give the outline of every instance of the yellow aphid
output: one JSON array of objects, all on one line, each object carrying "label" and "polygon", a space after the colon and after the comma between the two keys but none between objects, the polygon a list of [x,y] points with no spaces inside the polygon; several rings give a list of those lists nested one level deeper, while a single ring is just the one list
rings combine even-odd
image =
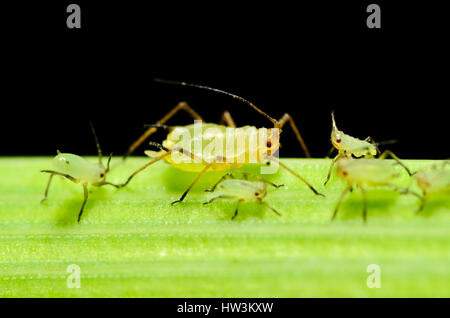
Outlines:
[{"label": "yellow aphid", "polygon": [[430,170],[420,170],[413,176],[417,183],[418,187],[422,190],[421,203],[418,212],[420,212],[424,207],[426,199],[433,193],[443,193],[450,194],[450,170],[445,170],[445,166],[450,165],[450,161],[445,161],[440,165],[433,165]]},{"label": "yellow aphid", "polygon": [[373,187],[387,187],[395,189],[402,193],[406,193],[418,195],[405,188],[400,188],[392,183],[400,176],[395,167],[396,162],[378,159],[355,159],[343,157],[337,161],[337,170],[339,177],[347,181],[347,186],[341,195],[332,216],[332,221],[336,217],[339,207],[346,194],[356,187],[360,189],[363,195],[363,213],[362,215],[365,223],[367,219],[366,186]]},{"label": "yellow aphid", "polygon": [[[338,154],[332,161],[324,185],[326,185],[330,179],[333,167],[337,160],[344,157],[349,158],[353,157],[360,158],[372,158],[379,154],[379,150],[377,145],[370,136],[363,140],[359,139],[346,134],[338,129],[335,121],[334,112],[332,112],[332,122],[331,141],[334,149],[338,150]],[[380,155],[380,159],[384,159],[386,156],[390,156],[406,169],[410,175],[411,175],[407,167],[402,164],[396,155],[390,151],[388,149]]]},{"label": "yellow aphid", "polygon": [[110,169],[110,163],[112,154],[108,157],[106,168],[103,164],[101,150],[94,128],[91,123],[91,128],[93,132],[98,150],[98,155],[99,163],[92,163],[77,155],[57,151],[57,155],[53,160],[53,164],[54,170],[41,170],[41,172],[48,173],[50,174],[49,180],[46,187],[44,197],[41,201],[42,204],[47,198],[49,189],[53,176],[56,175],[64,177],[75,183],[79,183],[83,186],[84,194],[84,199],[78,215],[78,222],[79,222],[88,198],[88,190],[87,186],[90,184],[94,186],[99,187],[106,185],[110,185],[118,188],[119,186],[106,181],[106,176]]},{"label": "yellow aphid", "polygon": [[[251,126],[237,127],[229,112],[225,111],[220,121],[228,125],[205,123],[201,124],[201,129],[196,133],[195,129],[196,125],[178,126],[166,126],[165,123],[180,110],[184,110],[195,120],[201,123],[203,118],[185,102],[180,103],[165,116],[153,125],[135,142],[131,145],[124,159],[129,155],[152,134],[159,128],[166,128],[171,131],[161,145],[154,143],[149,143],[160,148],[160,152],[148,151],[144,152],[154,159],[135,171],[121,186],[126,186],[134,176],[161,159],[181,170],[198,172],[197,176],[180,198],[171,204],[183,201],[190,190],[207,171],[216,170],[226,170],[232,167],[239,167],[252,162],[268,164],[272,161],[290,172],[302,181],[317,195],[322,195],[302,177],[279,161],[274,155],[280,147],[279,139],[282,128],[288,121],[307,157],[311,156],[291,116],[287,113],[279,120],[274,119],[250,102],[239,96],[213,88],[180,82],[157,80],[164,83],[195,87],[227,95],[244,102],[273,123],[274,128],[258,128]],[[205,156],[206,149],[216,140],[224,141],[220,146],[222,155]],[[186,144],[180,147],[180,130],[195,137]],[[234,149],[233,155],[227,156],[229,147],[236,147],[241,140],[245,140],[244,147]],[[252,131],[257,139],[255,143],[257,147],[250,148],[248,140]],[[173,160],[173,155],[179,155],[187,159],[181,162]],[[195,142],[201,141],[201,146],[196,148]]]},{"label": "yellow aphid", "polygon": [[203,204],[209,204],[218,199],[234,200],[238,202],[234,213],[232,217],[232,221],[237,216],[240,203],[251,202],[261,204],[266,206],[279,216],[281,214],[262,200],[267,196],[267,189],[266,185],[268,184],[277,188],[284,185],[278,185],[259,177],[257,177],[257,181],[252,181],[248,180],[248,174],[244,174],[245,180],[235,179],[231,173],[228,173],[221,178],[208,192],[214,192],[219,194]]}]

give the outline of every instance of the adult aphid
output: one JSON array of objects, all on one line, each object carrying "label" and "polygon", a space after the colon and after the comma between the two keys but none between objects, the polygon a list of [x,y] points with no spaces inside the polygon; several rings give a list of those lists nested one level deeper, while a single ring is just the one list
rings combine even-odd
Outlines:
[{"label": "adult aphid", "polygon": [[57,156],[53,160],[52,165],[53,163],[54,170],[41,170],[41,172],[48,173],[50,174],[49,180],[46,187],[44,197],[41,201],[42,204],[47,198],[49,189],[53,176],[56,175],[64,177],[75,183],[78,183],[82,185],[84,192],[84,199],[78,215],[78,222],[79,222],[88,198],[88,185],[90,184],[94,186],[99,187],[106,185],[110,185],[118,188],[119,186],[106,181],[106,176],[110,169],[110,163],[112,156],[112,152],[108,158],[106,167],[103,165],[101,149],[92,122],[91,127],[95,140],[98,152],[98,163],[92,163],[81,157],[74,154],[57,152]]},{"label": "adult aphid", "polygon": [[[181,102],[165,116],[154,125],[147,130],[138,140],[131,145],[124,159],[129,155],[134,152],[134,150],[160,127],[169,128],[171,131],[161,145],[152,143],[160,148],[160,152],[152,152],[148,151],[145,153],[154,159],[135,171],[122,186],[127,185],[134,176],[149,166],[162,159],[179,169],[187,171],[200,172],[182,195],[179,200],[172,202],[172,204],[183,201],[187,194],[203,175],[210,170],[226,170],[232,167],[238,168],[250,162],[249,157],[250,150],[247,143],[241,153],[237,153],[231,158],[225,156],[217,157],[203,158],[203,153],[204,147],[198,150],[191,151],[188,149],[176,147],[179,136],[176,136],[177,128],[187,130],[191,135],[195,135],[195,124],[184,126],[168,126],[164,125],[167,121],[179,111],[183,110],[196,120],[202,121],[201,116],[196,112],[187,103]],[[228,126],[217,124],[208,123],[201,125],[201,132],[202,145],[207,145],[215,137],[226,138],[227,134],[227,129],[235,132],[232,136],[242,136],[244,127],[248,132],[252,129],[259,131],[266,129],[269,139],[263,144],[259,141],[257,152],[262,155],[257,157],[257,162],[264,163],[274,162],[282,167],[298,178],[303,182],[317,195],[325,196],[319,192],[301,176],[282,163],[273,155],[280,148],[279,139],[282,128],[288,121],[295,134],[307,157],[311,156],[291,116],[287,113],[279,120],[274,119],[256,106],[242,97],[220,90],[208,87],[180,82],[156,80],[165,83],[199,88],[230,96],[243,102],[250,106],[273,123],[274,129],[259,128],[248,126],[237,128],[229,112],[224,112],[222,116],[222,122],[225,122]],[[171,153],[178,153],[187,157],[190,157],[193,162],[187,162],[177,163],[172,160]],[[217,129],[215,136],[205,133],[212,128]],[[234,160],[239,155],[243,155],[243,162],[237,162]],[[245,138],[249,138],[246,134]]]},{"label": "adult aphid", "polygon": [[[332,170],[337,160],[343,157],[351,158],[352,156],[358,158],[372,158],[376,156],[380,153],[378,145],[391,143],[395,141],[388,141],[380,143],[375,143],[373,139],[369,136],[364,140],[359,139],[346,134],[338,129],[335,121],[334,112],[332,112],[332,123],[331,140],[333,147],[331,153],[335,148],[338,152],[338,153],[331,163],[324,186],[326,185],[330,179]],[[383,159],[390,155],[393,158],[411,175],[409,170],[392,151],[386,150],[379,157],[379,159]]]},{"label": "adult aphid", "polygon": [[233,220],[237,215],[240,204],[247,202],[254,202],[265,206],[278,215],[282,215],[279,212],[270,206],[263,200],[267,194],[267,189],[266,185],[268,184],[276,188],[283,186],[284,185],[277,185],[260,177],[256,177],[255,181],[248,180],[249,174],[243,173],[244,180],[235,178],[231,173],[227,173],[210,189],[205,191],[210,192],[218,193],[218,195],[203,203],[204,205],[209,204],[219,199],[223,199],[237,201],[237,205],[234,213],[231,219]]},{"label": "adult aphid", "polygon": [[417,212],[422,211],[425,205],[426,200],[431,194],[436,193],[446,193],[450,194],[450,170],[444,170],[445,166],[450,165],[450,161],[446,160],[440,165],[436,164],[432,166],[430,170],[419,170],[413,177],[416,181],[418,186],[422,192],[422,196],[419,197],[421,201],[420,207]]},{"label": "adult aphid", "polygon": [[416,196],[420,196],[409,189],[396,186],[393,182],[400,176],[395,167],[395,163],[378,159],[354,159],[345,157],[341,157],[337,162],[337,170],[339,177],[347,181],[347,186],[341,194],[332,216],[330,220],[334,220],[337,214],[340,204],[348,192],[351,192],[354,186],[361,190],[363,197],[363,212],[362,216],[365,223],[367,219],[367,203],[365,187],[386,187],[394,189],[403,194],[408,193]]}]

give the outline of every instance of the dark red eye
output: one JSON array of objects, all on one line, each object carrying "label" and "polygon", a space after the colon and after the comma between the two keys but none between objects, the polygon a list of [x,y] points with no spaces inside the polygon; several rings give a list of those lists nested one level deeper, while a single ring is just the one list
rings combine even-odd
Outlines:
[{"label": "dark red eye", "polygon": [[272,145],[271,141],[267,141],[267,145],[266,143],[267,147],[269,147],[269,149]]},{"label": "dark red eye", "polygon": [[100,176],[102,179],[104,177],[104,173],[101,173]]},{"label": "dark red eye", "polygon": [[260,194],[257,192],[255,192],[254,195],[257,196]]},{"label": "dark red eye", "polygon": [[341,141],[341,139],[339,138],[335,140],[337,141],[335,142],[340,143]]},{"label": "dark red eye", "polygon": [[343,171],[343,175],[346,176],[349,174],[345,171]]}]

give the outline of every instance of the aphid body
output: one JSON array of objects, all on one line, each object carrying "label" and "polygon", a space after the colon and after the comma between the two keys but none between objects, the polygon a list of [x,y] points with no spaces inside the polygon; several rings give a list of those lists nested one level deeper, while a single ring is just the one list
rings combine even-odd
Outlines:
[{"label": "aphid body", "polygon": [[363,213],[362,215],[365,223],[367,219],[366,186],[373,187],[388,187],[396,190],[402,193],[409,193],[417,196],[417,194],[407,189],[396,186],[393,182],[401,176],[394,167],[399,162],[394,162],[378,159],[355,159],[344,157],[337,160],[337,170],[339,177],[347,181],[347,188],[342,192],[332,216],[332,221],[335,218],[341,203],[347,193],[351,192],[354,186],[360,189],[363,195]]},{"label": "aphid body", "polygon": [[112,156],[112,154],[108,157],[106,169],[103,164],[101,150],[92,122],[91,127],[95,139],[98,152],[98,163],[92,163],[77,155],[69,153],[62,153],[57,150],[57,156],[53,159],[52,164],[55,170],[41,170],[41,172],[51,174],[45,190],[44,197],[41,201],[41,203],[47,199],[50,186],[54,175],[61,176],[66,178],[75,183],[79,183],[83,186],[84,198],[81,208],[78,215],[78,222],[80,221],[84,208],[88,198],[88,184],[99,187],[106,185],[110,185],[118,188],[119,186],[106,181],[106,176],[110,169],[110,163]]},{"label": "aphid body", "polygon": [[74,178],[81,184],[87,183],[96,186],[101,185],[105,181],[106,171],[105,167],[99,163],[93,163],[88,161],[82,157],[74,154],[66,153],[62,153],[58,151],[57,156],[53,160],[52,164],[55,171],[72,176]]},{"label": "aphid body", "polygon": [[246,202],[252,202],[266,206],[279,216],[281,214],[262,200],[267,196],[267,184],[268,184],[276,188],[278,188],[284,185],[277,185],[260,177],[255,181],[248,180],[249,174],[243,173],[245,180],[239,179],[235,179],[231,173],[227,173],[209,190],[206,192],[213,192],[219,194],[203,204],[209,204],[218,199],[225,199],[237,201],[237,205],[232,219],[234,219],[237,215],[240,204]]},{"label": "aphid body", "polygon": [[[202,117],[185,102],[181,102],[165,116],[153,125],[139,138],[131,145],[124,159],[133,152],[141,144],[160,127],[172,129],[162,145],[150,143],[159,147],[161,151],[145,151],[146,154],[154,159],[132,173],[125,183],[121,184],[120,187],[126,186],[134,176],[156,162],[162,159],[182,170],[198,172],[197,176],[180,198],[171,204],[183,201],[187,194],[203,175],[209,170],[224,170],[234,167],[239,167],[250,162],[250,157],[258,162],[267,164],[272,161],[290,172],[303,182],[317,195],[325,196],[320,193],[301,176],[286,166],[272,155],[280,148],[279,140],[282,126],[289,123],[305,153],[310,158],[309,152],[291,116],[287,113],[279,120],[274,119],[250,102],[239,96],[213,88],[181,82],[158,80],[157,81],[166,83],[199,88],[230,96],[245,103],[272,122],[273,128],[258,128],[251,126],[246,126],[237,128],[229,112],[225,111],[222,116],[222,120],[227,126],[209,123],[201,125],[202,129],[200,134],[195,132],[195,123],[187,126],[167,126],[163,124],[180,110],[185,110],[195,121],[202,121]],[[222,148],[221,156],[217,156],[217,151],[210,152],[211,156],[204,150],[218,140],[224,141],[218,145]],[[188,140],[186,144],[180,146],[180,135],[187,133],[195,137]],[[172,155],[176,153],[185,156],[186,162],[174,161]],[[253,143],[248,142],[252,134],[259,139]],[[244,139],[244,147],[238,147],[238,138]],[[234,147],[234,151],[230,157],[228,154],[227,147]],[[196,148],[194,144],[200,140],[196,140],[201,138],[202,146]],[[230,139],[226,131],[234,133]],[[266,136],[264,141],[259,136]],[[248,145],[254,145],[251,150]],[[261,135],[260,132],[267,132]],[[182,129],[183,133],[179,133]]]}]

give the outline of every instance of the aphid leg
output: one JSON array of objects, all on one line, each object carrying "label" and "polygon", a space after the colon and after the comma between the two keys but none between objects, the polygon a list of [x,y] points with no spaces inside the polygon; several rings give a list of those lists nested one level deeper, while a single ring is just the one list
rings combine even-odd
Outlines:
[{"label": "aphid leg", "polygon": [[234,220],[236,217],[237,216],[239,207],[241,202],[242,202],[242,200],[238,200],[235,210],[235,211],[231,219],[232,220]]},{"label": "aphid leg", "polygon": [[311,191],[313,191],[316,195],[320,195],[324,197],[325,197],[325,195],[321,193],[320,193],[308,182],[302,177],[291,169],[279,161],[279,160],[272,156],[267,156],[267,160],[271,160],[277,163],[282,167],[292,174],[298,178],[309,187]]},{"label": "aphid leg", "polygon": [[188,193],[199,180],[211,167],[214,163],[214,162],[207,164],[203,169],[197,176],[194,180],[189,186],[179,199],[174,201],[171,203],[172,205],[177,203],[182,202]]},{"label": "aphid leg", "polygon": [[221,125],[225,123],[228,126],[234,128],[236,127],[236,125],[229,111],[224,111],[221,117],[219,124]]},{"label": "aphid leg", "polygon": [[339,198],[338,202],[333,213],[332,218],[331,216],[331,221],[333,221],[334,220],[336,216],[341,203],[343,200],[346,194],[350,191],[352,187],[350,186],[348,186],[341,194]]},{"label": "aphid leg", "polygon": [[251,174],[252,173],[243,172],[242,174],[245,176],[253,175],[257,180],[265,183],[274,187],[275,188],[279,188],[283,186],[284,186],[284,184],[280,184],[278,185],[257,175]]},{"label": "aphid leg", "polygon": [[399,165],[403,167],[408,174],[410,176],[414,175],[413,174],[405,164],[401,162],[399,158],[391,151],[389,150],[385,150],[379,157],[379,159],[384,159],[388,156],[392,157]]},{"label": "aphid leg", "polygon": [[203,205],[206,205],[211,203],[218,199],[232,199],[235,197],[231,196],[224,195],[220,195],[212,198],[208,201],[203,203]]},{"label": "aphid leg", "polygon": [[280,213],[268,204],[266,202],[262,201],[260,201],[260,205],[261,204],[267,207],[275,213],[280,216],[281,216],[281,213]]},{"label": "aphid leg", "polygon": [[63,176],[64,177],[75,183],[78,183],[79,181],[79,179],[77,179],[67,174],[66,174],[51,170],[41,170],[41,172],[48,173],[55,175]]},{"label": "aphid leg", "polygon": [[205,192],[214,192],[217,186],[221,183],[226,179],[229,178],[233,178],[233,177],[232,173],[227,173],[221,177],[213,186],[211,189],[206,189]]},{"label": "aphid leg", "polygon": [[362,186],[358,187],[360,188],[362,194],[363,202],[363,210],[362,217],[365,224],[367,221],[367,200],[366,191]]},{"label": "aphid leg", "polygon": [[105,171],[105,173],[108,173],[110,170],[110,164],[112,157],[113,153],[110,153],[110,154],[107,161],[107,165]]},{"label": "aphid leg", "polygon": [[53,177],[54,175],[55,174],[50,174],[50,176],[45,190],[44,197],[41,201],[40,203],[42,203],[47,200],[49,188]]},{"label": "aphid leg", "polygon": [[102,153],[98,138],[93,124],[90,120],[90,125],[92,133],[93,133],[97,149],[98,153],[99,162],[101,166],[103,165],[102,160]]},{"label": "aphid leg", "polygon": [[326,158],[330,158],[333,153],[336,149],[334,146],[332,146],[326,157]]},{"label": "aphid leg", "polygon": [[152,160],[141,167],[131,174],[125,183],[118,185],[114,185],[118,188],[121,188],[127,185],[132,179],[132,178],[145,169],[149,166],[159,161],[170,154],[171,153],[170,151]]},{"label": "aphid leg", "polygon": [[[195,111],[185,102],[181,102],[176,106],[160,120],[155,123],[158,125],[162,125],[175,115],[178,111],[183,110],[187,112],[193,119],[198,120],[202,120],[202,117]],[[123,160],[124,160],[135,151],[137,147],[138,147],[151,135],[157,131],[157,128],[151,127],[145,131],[144,134],[139,137],[129,148],[126,154],[124,155]]]},{"label": "aphid leg", "polygon": [[84,196],[84,200],[81,207],[78,217],[78,222],[79,224],[84,208],[88,198],[88,190],[86,182],[84,185],[83,183]]},{"label": "aphid leg", "polygon": [[341,156],[339,153],[332,161],[327,175],[326,181],[324,182],[324,186],[326,186],[326,185],[329,181],[331,176],[332,170],[336,162]]},{"label": "aphid leg", "polygon": [[292,117],[287,113],[286,112],[280,120],[279,121],[280,127],[281,129],[288,120],[290,124],[290,125],[296,136],[306,156],[306,157],[311,158],[311,155],[299,131]]}]

